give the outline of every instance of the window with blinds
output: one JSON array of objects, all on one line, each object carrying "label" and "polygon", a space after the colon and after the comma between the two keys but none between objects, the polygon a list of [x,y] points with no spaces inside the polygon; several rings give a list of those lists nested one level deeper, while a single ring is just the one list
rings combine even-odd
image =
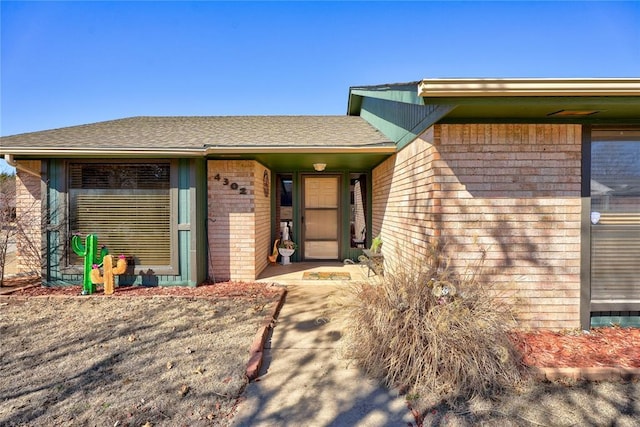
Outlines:
[{"label": "window with blinds", "polygon": [[603,130],[592,132],[591,157],[591,293],[592,303],[623,302],[640,305],[640,130]]},{"label": "window with blinds", "polygon": [[[100,245],[106,245],[111,254],[123,254],[134,257],[136,266],[171,266],[171,219],[170,174],[171,166],[169,162],[146,162],[144,163],[69,163],[69,204],[70,232],[83,235],[96,234]],[[81,264],[82,260],[71,251],[70,256],[70,265]]]}]

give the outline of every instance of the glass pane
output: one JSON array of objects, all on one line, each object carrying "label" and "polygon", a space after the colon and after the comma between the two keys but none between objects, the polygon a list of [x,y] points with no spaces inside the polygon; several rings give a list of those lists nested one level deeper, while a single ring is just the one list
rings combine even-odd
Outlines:
[{"label": "glass pane", "polygon": [[351,215],[350,222],[350,236],[351,248],[362,248],[366,247],[366,233],[367,229],[366,216],[367,197],[366,190],[366,175],[355,175],[351,174],[351,202],[350,211]]},{"label": "glass pane", "polygon": [[640,265],[638,261],[640,254],[640,133],[631,131],[610,130],[592,132],[591,164],[591,272],[591,301],[637,301],[640,297]]},{"label": "glass pane", "polygon": [[338,212],[339,194],[339,177],[331,176],[305,177],[304,182],[304,259],[337,259],[339,255],[339,244],[338,240],[339,234]]},{"label": "glass pane", "polygon": [[[171,212],[169,170],[170,164],[99,164],[70,164],[70,188],[69,192],[70,228],[71,233],[79,233],[84,239],[87,234],[96,234],[100,245],[106,245],[111,254],[125,254],[134,258],[136,265],[153,266],[165,266],[171,264]],[[76,265],[83,263],[71,250],[69,264]]]},{"label": "glass pane", "polygon": [[307,177],[305,180],[305,208],[338,208],[338,177],[329,177],[315,178]]},{"label": "glass pane", "polygon": [[628,141],[615,141],[593,142],[591,157],[591,196],[592,210],[601,213],[636,213],[640,211],[640,139],[636,142]]},{"label": "glass pane", "polygon": [[339,255],[338,252],[338,241],[307,241],[305,244],[305,251],[306,249],[305,259],[337,259]]},{"label": "glass pane", "polygon": [[337,210],[330,209],[332,210],[307,210],[305,219],[306,229],[306,240],[337,240],[338,235],[337,218]]}]

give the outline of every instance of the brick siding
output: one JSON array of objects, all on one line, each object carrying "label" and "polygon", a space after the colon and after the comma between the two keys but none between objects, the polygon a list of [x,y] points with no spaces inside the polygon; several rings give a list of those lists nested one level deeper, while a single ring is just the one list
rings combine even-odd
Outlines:
[{"label": "brick siding", "polygon": [[514,305],[522,327],[579,328],[580,282],[581,168],[581,127],[576,125],[452,124],[432,126],[416,140],[373,170],[373,233],[381,233],[384,242],[383,251],[388,259],[394,259],[402,247],[403,262],[417,263],[433,240],[446,242],[446,253],[455,269],[461,271],[478,261],[481,249],[487,252],[482,278],[490,290]]},{"label": "brick siding", "polygon": [[[16,213],[18,234],[16,242],[17,266],[18,273],[41,275],[42,255],[42,214],[41,191],[41,178],[18,170],[16,176]],[[40,161],[29,161],[27,165],[30,170],[40,170]]]},{"label": "brick siding", "polygon": [[[233,280],[254,280],[266,266],[269,247],[271,219],[270,214],[270,198],[265,196],[263,190],[263,175],[265,167],[254,161],[224,161],[210,160],[208,164],[208,201],[210,217],[215,220],[208,223],[209,247],[212,259],[211,266],[216,281]],[[232,184],[237,184],[237,189],[232,189]],[[240,194],[242,188],[247,194]]]}]

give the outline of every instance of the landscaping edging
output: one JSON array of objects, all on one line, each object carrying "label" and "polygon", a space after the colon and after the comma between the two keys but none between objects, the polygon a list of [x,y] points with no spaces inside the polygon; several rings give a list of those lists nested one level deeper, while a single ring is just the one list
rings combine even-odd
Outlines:
[{"label": "landscaping edging", "polygon": [[594,381],[624,381],[640,379],[640,368],[608,367],[584,367],[580,368],[570,367],[559,368],[543,367],[534,367],[533,370],[536,379],[553,381],[563,379],[568,379]]},{"label": "landscaping edging", "polygon": [[[564,367],[560,368],[548,367],[532,367],[531,371],[536,379],[554,381],[565,379],[593,381],[621,381],[640,380],[640,368],[612,367]],[[280,311],[285,301],[287,290],[283,287],[279,292],[279,298],[271,313],[266,316],[254,338],[249,351],[249,360],[246,366],[246,375],[250,382],[257,378],[263,362],[264,347],[270,331],[274,326]],[[38,285],[28,285],[4,290],[0,295],[0,299],[9,298],[16,300],[27,300],[31,298],[71,298],[86,299],[88,296],[71,295],[16,296],[12,293]],[[172,298],[181,297],[176,295],[149,295],[135,296],[130,297],[140,298],[141,297],[148,298],[165,297]]]},{"label": "landscaping edging", "polygon": [[266,317],[258,331],[253,341],[249,351],[250,357],[246,369],[246,375],[250,382],[258,377],[260,369],[262,365],[264,352],[264,346],[270,331],[274,326],[281,308],[283,306],[287,292],[287,290],[283,288],[280,292],[280,297],[271,314]]}]

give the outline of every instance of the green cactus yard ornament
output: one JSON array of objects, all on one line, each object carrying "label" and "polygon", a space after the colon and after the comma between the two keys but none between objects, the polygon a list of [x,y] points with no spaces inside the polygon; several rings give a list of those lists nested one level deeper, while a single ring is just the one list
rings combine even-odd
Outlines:
[{"label": "green cactus yard ornament", "polygon": [[98,240],[97,236],[93,234],[89,234],[86,238],[86,245],[82,244],[81,239],[79,235],[73,235],[71,242],[72,249],[79,257],[84,257],[83,280],[83,288],[82,295],[94,294],[96,287],[91,280],[91,273],[93,264],[102,264],[104,256],[108,254],[107,247],[103,246],[98,249]]}]

